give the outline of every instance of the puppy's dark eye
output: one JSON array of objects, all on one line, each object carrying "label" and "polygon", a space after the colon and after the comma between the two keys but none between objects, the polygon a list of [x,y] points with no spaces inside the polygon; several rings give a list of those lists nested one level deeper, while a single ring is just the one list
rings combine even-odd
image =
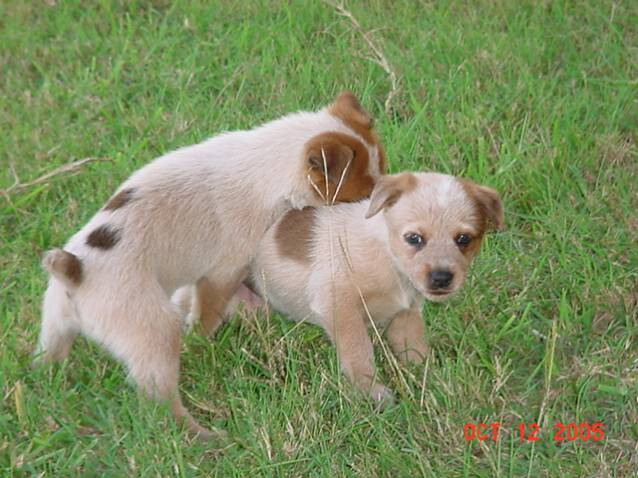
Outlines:
[{"label": "puppy's dark eye", "polygon": [[465,234],[460,234],[456,237],[455,241],[458,246],[463,247],[467,246],[471,241],[472,239],[469,235]]},{"label": "puppy's dark eye", "polygon": [[422,246],[425,242],[423,236],[420,235],[416,233],[408,233],[404,235],[404,237],[405,241],[409,244],[413,246]]}]

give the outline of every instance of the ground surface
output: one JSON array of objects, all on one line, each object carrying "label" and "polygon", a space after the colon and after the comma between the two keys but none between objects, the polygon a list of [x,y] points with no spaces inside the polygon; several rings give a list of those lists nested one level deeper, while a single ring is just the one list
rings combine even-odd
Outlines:
[{"label": "ground surface", "polygon": [[[0,4],[0,167],[0,189],[13,184],[11,164],[24,184],[65,163],[90,156],[111,159],[83,166],[80,174],[14,190],[0,200],[0,474],[8,476],[366,476],[633,476],[638,466],[637,228],[638,132],[638,2],[532,2],[351,2],[346,6],[382,48],[400,87],[386,115],[384,103],[391,86],[389,74],[369,59],[373,52],[349,19],[339,15],[333,6],[319,2],[113,2],[11,1]],[[423,311],[432,351],[426,366],[395,370],[377,346],[382,377],[398,392],[398,404],[378,414],[340,378],[334,351],[317,328],[293,326],[276,315],[253,322],[234,318],[211,342],[190,334],[184,343],[181,387],[188,406],[204,424],[226,428],[232,442],[208,445],[191,442],[163,408],[140,398],[125,381],[125,371],[98,348],[80,339],[66,364],[33,371],[28,366],[39,323],[39,303],[46,283],[38,261],[42,251],[60,245],[90,217],[130,173],[159,154],[230,128],[248,127],[293,110],[320,107],[345,87],[355,92],[376,117],[393,171],[423,168],[461,174],[499,189],[505,201],[508,231],[489,238],[464,291],[447,306],[429,305]],[[555,423],[603,422],[604,441],[554,443]],[[502,422],[499,442],[466,443],[462,434],[466,422]],[[517,423],[540,423],[540,441],[520,444]]]}]

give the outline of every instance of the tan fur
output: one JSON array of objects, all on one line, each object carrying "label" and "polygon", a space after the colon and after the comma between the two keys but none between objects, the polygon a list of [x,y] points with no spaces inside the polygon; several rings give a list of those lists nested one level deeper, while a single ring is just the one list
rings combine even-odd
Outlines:
[{"label": "tan fur", "polygon": [[[420,310],[424,299],[440,303],[462,287],[472,257],[477,252],[489,221],[502,225],[502,205],[495,191],[446,175],[431,173],[403,173],[383,178],[378,182],[370,200],[352,204],[340,204],[330,208],[317,208],[311,228],[310,262],[301,262],[281,252],[282,227],[293,222],[284,216],[266,235],[251,268],[251,279],[260,295],[268,300],[271,306],[294,320],[304,320],[322,327],[335,345],[342,370],[356,386],[381,403],[391,400],[392,394],[376,377],[372,345],[367,332],[371,319],[378,328],[385,328],[391,349],[403,361],[422,361],[427,352]],[[431,272],[443,270],[454,274],[448,286],[440,288],[433,282]],[[406,243],[406,234],[421,233],[425,242],[421,247]],[[458,234],[467,234],[472,240],[467,246],[457,245]],[[297,232],[286,236],[291,248]]]},{"label": "tan fur", "polygon": [[[197,423],[182,404],[178,390],[179,360],[182,320],[170,297],[181,286],[189,292],[177,301],[183,306],[200,303],[198,314],[205,332],[213,331],[220,323],[230,297],[241,283],[266,231],[287,211],[326,203],[309,180],[309,173],[328,176],[332,194],[340,179],[343,188],[336,199],[354,201],[367,196],[380,175],[378,146],[369,144],[353,129],[328,111],[327,107],[318,111],[293,113],[250,130],[224,133],[198,144],[179,149],[157,159],[133,174],[99,212],[57,252],[43,263],[51,275],[43,304],[43,315],[36,361],[62,360],[67,356],[76,334],[82,333],[102,345],[127,367],[131,379],[150,397],[169,402],[174,415],[201,438],[215,436]],[[324,167],[321,146],[327,159]],[[317,161],[317,146],[322,160]]]}]

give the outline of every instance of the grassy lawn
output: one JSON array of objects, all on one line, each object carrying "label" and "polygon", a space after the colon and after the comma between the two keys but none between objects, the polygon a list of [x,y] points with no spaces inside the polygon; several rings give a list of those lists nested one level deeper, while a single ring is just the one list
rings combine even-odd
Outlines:
[{"label": "grassy lawn", "polygon": [[[0,3],[0,190],[14,184],[13,168],[24,184],[65,163],[87,157],[109,158],[85,166],[77,173],[0,195],[0,476],[446,476],[635,476],[638,465],[638,2],[605,0],[436,2],[394,1],[348,2],[347,8],[384,51],[400,87],[387,112],[383,106],[391,86],[388,74],[370,59],[371,49],[350,21],[325,2],[181,1],[128,2],[8,1]],[[296,327],[276,314],[247,320],[237,316],[210,341],[188,334],[183,347],[181,388],[187,405],[203,424],[225,428],[232,438],[229,443],[205,444],[191,441],[163,407],[140,398],[126,380],[123,368],[92,343],[78,339],[69,359],[61,365],[31,371],[29,357],[37,335],[45,275],[38,264],[42,251],[63,245],[94,213],[129,174],[158,155],[228,129],[249,127],[293,110],[318,108],[346,88],[354,91],[373,114],[387,150],[391,170],[430,169],[463,175],[498,189],[504,198],[508,231],[489,237],[463,292],[447,305],[427,305],[422,312],[432,353],[425,366],[395,369],[377,346],[377,360],[385,380],[399,395],[397,404],[379,414],[340,377],[334,350],[317,327]],[[555,423],[604,423],[604,440],[554,442]],[[498,441],[466,442],[462,429],[467,422],[502,423]],[[540,424],[539,440],[530,444],[519,440],[518,423]]]}]

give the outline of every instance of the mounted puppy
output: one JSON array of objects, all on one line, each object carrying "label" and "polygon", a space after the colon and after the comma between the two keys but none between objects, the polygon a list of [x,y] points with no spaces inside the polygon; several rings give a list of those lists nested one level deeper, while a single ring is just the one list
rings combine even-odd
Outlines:
[{"label": "mounted puppy", "polygon": [[[335,345],[342,370],[353,383],[378,402],[392,400],[392,393],[376,379],[372,345],[367,330],[372,320],[377,328],[385,327],[388,341],[401,361],[421,361],[426,353],[421,307],[424,299],[440,303],[462,287],[471,261],[478,251],[485,232],[491,229],[501,229],[504,225],[502,204],[498,192],[465,180],[437,173],[404,173],[383,177],[377,184],[370,199],[352,204],[342,204],[329,208],[309,208],[289,212],[269,230],[251,267],[251,281],[255,291],[277,310],[297,321],[306,321],[321,326]],[[251,297],[243,287],[243,298]]]},{"label": "mounted puppy", "polygon": [[383,151],[371,127],[371,120],[351,93],[343,93],[328,107],[316,112],[295,113],[263,125],[253,130],[224,133],[199,144],[177,150],[157,159],[133,174],[99,212],[61,249],[50,251],[42,263],[51,275],[44,299],[42,324],[36,361],[60,360],[65,358],[78,331],[100,343],[128,367],[129,375],[147,395],[170,401],[173,414],[182,419],[190,430],[205,438],[212,434],[196,422],[182,404],[178,390],[181,317],[169,297],[180,286],[197,283],[200,296],[208,304],[206,321],[216,322],[216,314],[224,310],[225,303],[245,277],[260,241],[269,227],[288,210],[325,203],[325,194],[337,201],[354,201],[368,196],[385,167]]}]

